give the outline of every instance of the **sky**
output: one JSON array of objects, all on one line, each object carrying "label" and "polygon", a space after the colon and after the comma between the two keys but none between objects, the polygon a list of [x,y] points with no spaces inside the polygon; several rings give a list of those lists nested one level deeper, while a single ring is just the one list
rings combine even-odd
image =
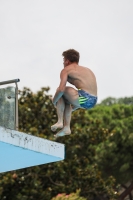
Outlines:
[{"label": "sky", "polygon": [[98,90],[98,102],[99,102],[108,97],[114,97],[116,98],[133,96],[133,0],[48,0],[0,0],[0,73],[0,82],[18,78],[21,80],[18,84],[19,89],[22,90],[24,86],[30,88],[34,93],[44,87],[50,86],[49,94],[53,95],[60,82],[60,72],[63,68],[63,63],[62,52],[68,49],[72,48],[80,52],[80,65],[90,68],[95,74],[97,80]]}]

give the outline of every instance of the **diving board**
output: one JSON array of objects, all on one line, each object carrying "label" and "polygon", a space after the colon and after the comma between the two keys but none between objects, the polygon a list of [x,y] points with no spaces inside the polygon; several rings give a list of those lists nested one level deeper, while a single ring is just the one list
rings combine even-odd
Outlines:
[{"label": "diving board", "polygon": [[0,88],[0,173],[30,167],[59,161],[64,160],[65,149],[64,144],[62,144],[34,136],[29,134],[23,133],[18,131],[18,88],[17,83],[21,80],[19,79],[14,79],[12,80],[11,80],[0,82],[0,86],[3,85],[15,83],[16,87],[9,86],[9,87]]},{"label": "diving board", "polygon": [[0,126],[0,173],[30,167],[59,161],[64,160],[65,148],[64,144],[59,143],[48,140],[41,138],[28,134],[14,130],[13,130],[3,127]]}]

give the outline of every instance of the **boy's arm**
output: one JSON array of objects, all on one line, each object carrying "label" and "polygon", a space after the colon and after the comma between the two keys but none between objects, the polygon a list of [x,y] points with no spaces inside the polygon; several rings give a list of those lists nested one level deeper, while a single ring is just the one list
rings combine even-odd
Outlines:
[{"label": "boy's arm", "polygon": [[64,93],[67,81],[68,77],[67,71],[64,69],[61,71],[60,77],[61,81],[60,79],[60,84],[56,91],[56,92],[53,98],[53,104],[56,105],[56,104],[60,98],[61,98]]}]

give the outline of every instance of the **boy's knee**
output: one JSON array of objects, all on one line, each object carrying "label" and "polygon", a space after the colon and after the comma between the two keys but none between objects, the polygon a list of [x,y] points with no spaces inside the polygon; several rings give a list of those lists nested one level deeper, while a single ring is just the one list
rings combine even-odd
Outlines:
[{"label": "boy's knee", "polygon": [[65,91],[65,93],[69,93],[69,90],[70,92],[72,88],[68,86],[66,86],[65,89],[64,93]]}]

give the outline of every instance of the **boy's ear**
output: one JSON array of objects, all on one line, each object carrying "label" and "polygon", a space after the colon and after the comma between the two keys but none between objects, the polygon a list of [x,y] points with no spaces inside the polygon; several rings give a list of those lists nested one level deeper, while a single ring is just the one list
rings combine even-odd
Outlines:
[{"label": "boy's ear", "polygon": [[67,65],[71,64],[71,62],[67,59],[66,61]]}]

